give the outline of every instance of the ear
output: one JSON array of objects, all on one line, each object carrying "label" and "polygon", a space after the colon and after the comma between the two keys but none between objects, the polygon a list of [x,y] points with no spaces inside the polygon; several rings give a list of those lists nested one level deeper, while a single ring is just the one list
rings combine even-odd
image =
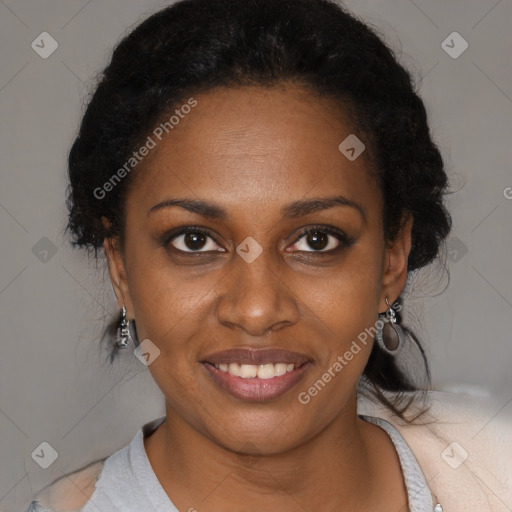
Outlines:
[{"label": "ear", "polygon": [[[133,308],[130,296],[125,261],[116,240],[112,238],[105,238],[103,244],[104,250],[108,265],[110,278],[120,308],[124,305],[126,308],[128,318],[133,317]],[[111,225],[105,217],[102,217],[102,221],[105,226]]]},{"label": "ear", "polygon": [[408,258],[411,247],[411,233],[413,222],[413,216],[409,213],[404,214],[405,221],[393,245],[385,250],[384,263],[382,279],[382,293],[379,304],[379,312],[385,312],[388,308],[385,299],[387,297],[390,304],[394,302],[400,294],[405,286],[407,279],[407,268]]}]

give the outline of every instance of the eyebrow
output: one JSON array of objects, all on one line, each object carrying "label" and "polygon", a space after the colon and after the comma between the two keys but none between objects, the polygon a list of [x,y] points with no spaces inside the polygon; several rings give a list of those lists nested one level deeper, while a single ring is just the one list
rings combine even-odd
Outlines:
[{"label": "eyebrow", "polygon": [[[294,219],[315,212],[332,208],[338,206],[343,206],[350,207],[358,211],[366,225],[367,220],[364,209],[357,203],[343,196],[342,195],[329,197],[308,199],[309,200],[299,200],[286,205],[282,210],[282,217],[288,219]],[[191,212],[213,220],[226,221],[229,216],[227,210],[217,204],[205,201],[186,198],[177,198],[161,202],[151,207],[148,211],[148,216],[157,211],[170,207],[177,206]]]}]

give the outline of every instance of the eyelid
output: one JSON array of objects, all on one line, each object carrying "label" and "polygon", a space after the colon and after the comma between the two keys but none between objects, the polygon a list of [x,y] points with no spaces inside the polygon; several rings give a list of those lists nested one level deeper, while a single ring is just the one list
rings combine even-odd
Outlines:
[{"label": "eyelid", "polygon": [[[163,236],[162,245],[167,248],[177,238],[183,235],[190,233],[199,233],[204,235],[214,241],[217,245],[221,246],[220,245],[209,229],[203,227],[195,226],[182,226],[171,231]],[[187,251],[173,247],[173,249],[179,253],[184,254],[195,254],[208,253],[213,251],[211,250],[194,250]],[[225,248],[221,250],[216,250],[212,252],[225,252]]]},{"label": "eyelid", "polygon": [[348,235],[340,229],[324,225],[314,225],[303,228],[295,238],[291,245],[294,245],[305,236],[311,233],[318,232],[322,232],[334,237],[338,240],[339,244],[334,249],[326,250],[328,251],[322,250],[300,251],[297,252],[302,252],[319,255],[324,254],[332,254],[343,248],[348,248],[355,242],[355,238]]}]

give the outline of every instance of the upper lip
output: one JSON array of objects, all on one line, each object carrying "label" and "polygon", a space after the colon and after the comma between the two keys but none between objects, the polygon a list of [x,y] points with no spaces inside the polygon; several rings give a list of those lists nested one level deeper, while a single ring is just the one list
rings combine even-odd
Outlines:
[{"label": "upper lip", "polygon": [[204,358],[202,362],[216,365],[233,363],[253,365],[258,365],[274,363],[280,363],[293,364],[297,367],[303,365],[311,360],[305,355],[278,348],[261,348],[257,349],[249,348],[233,348],[211,354]]}]

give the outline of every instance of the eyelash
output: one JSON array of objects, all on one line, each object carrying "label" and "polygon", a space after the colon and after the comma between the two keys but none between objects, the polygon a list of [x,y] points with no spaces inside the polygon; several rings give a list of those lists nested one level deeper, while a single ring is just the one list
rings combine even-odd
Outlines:
[{"label": "eyelash", "polygon": [[[333,236],[338,240],[339,244],[336,248],[326,251],[322,250],[300,251],[314,257],[325,255],[332,255],[344,249],[347,249],[354,244],[355,238],[347,235],[342,231],[332,227],[319,225],[308,227],[300,232],[291,244],[294,245],[303,238],[311,233],[320,232]],[[210,238],[218,245],[220,245],[208,230],[200,227],[190,226],[185,226],[165,235],[162,244],[167,249],[173,240],[184,234],[192,233],[205,235]],[[184,251],[173,246],[172,250],[177,251],[178,253],[195,257],[213,252],[211,251]],[[222,251],[212,251],[215,252],[224,252]]]}]

